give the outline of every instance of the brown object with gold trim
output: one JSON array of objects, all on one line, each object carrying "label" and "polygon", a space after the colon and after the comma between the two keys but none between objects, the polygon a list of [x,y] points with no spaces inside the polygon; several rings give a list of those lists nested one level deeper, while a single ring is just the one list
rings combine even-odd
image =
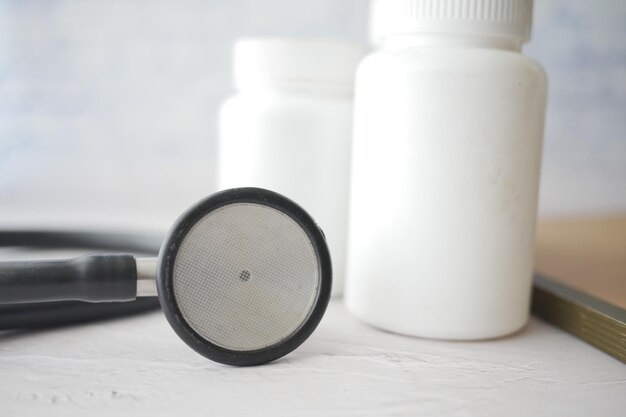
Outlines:
[{"label": "brown object with gold trim", "polygon": [[533,297],[533,312],[548,321],[583,339],[626,363],[626,217],[609,217],[594,219],[549,221],[538,223],[535,268],[537,272]]}]

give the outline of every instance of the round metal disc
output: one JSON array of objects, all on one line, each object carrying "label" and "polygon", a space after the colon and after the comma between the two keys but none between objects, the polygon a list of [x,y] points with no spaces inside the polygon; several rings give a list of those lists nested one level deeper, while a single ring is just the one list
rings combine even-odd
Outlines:
[{"label": "round metal disc", "polygon": [[225,190],[197,204],[178,220],[162,249],[158,277],[159,296],[165,313],[176,332],[193,348],[204,355],[219,362],[237,365],[248,365],[266,362],[284,355],[304,341],[317,325],[326,307],[330,293],[331,276],[330,259],[323,234],[304,210],[286,198],[270,191],[252,188]]}]

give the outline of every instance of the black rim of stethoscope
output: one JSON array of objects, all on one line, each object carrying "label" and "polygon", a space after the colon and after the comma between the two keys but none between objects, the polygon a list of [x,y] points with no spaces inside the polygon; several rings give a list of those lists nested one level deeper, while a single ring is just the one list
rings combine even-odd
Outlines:
[{"label": "black rim of stethoscope", "polygon": [[[160,305],[157,297],[142,297],[130,302],[117,302],[91,303],[76,301],[69,301],[0,305],[0,330],[6,330],[30,328],[39,328],[75,324],[128,316],[159,309]],[[154,235],[123,234],[100,232],[86,232],[58,230],[0,230],[0,248],[48,250],[66,249],[71,250],[128,252],[153,256],[157,256],[162,240],[162,236]]]}]

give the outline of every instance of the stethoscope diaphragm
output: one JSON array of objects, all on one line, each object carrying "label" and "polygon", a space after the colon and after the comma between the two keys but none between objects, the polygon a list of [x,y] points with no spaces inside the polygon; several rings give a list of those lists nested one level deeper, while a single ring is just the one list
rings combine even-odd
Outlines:
[{"label": "stethoscope diaphragm", "polygon": [[157,279],[158,294],[164,312],[172,327],[189,346],[210,359],[232,365],[254,365],[277,359],[299,346],[311,333],[320,321],[329,299],[331,286],[331,262],[323,234],[309,215],[293,202],[278,194],[263,189],[245,188],[223,191],[203,200],[180,217],[171,230],[160,252]]}]

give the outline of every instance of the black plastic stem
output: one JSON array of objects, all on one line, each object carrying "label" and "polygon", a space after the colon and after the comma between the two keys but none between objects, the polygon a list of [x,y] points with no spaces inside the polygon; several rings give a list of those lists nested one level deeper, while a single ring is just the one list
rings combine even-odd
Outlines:
[{"label": "black plastic stem", "polygon": [[73,300],[91,302],[132,301],[136,296],[136,264],[134,256],[129,254],[97,254],[83,256],[69,260],[0,262],[0,304],[30,303]]}]

